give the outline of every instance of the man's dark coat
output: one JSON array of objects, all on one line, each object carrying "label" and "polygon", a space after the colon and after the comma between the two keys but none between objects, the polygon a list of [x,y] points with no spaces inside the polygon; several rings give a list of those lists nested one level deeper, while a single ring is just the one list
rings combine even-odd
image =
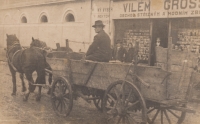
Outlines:
[{"label": "man's dark coat", "polygon": [[132,48],[129,48],[125,55],[125,62],[132,62],[135,56],[135,50],[132,46]]},{"label": "man's dark coat", "polygon": [[86,59],[89,60],[103,62],[108,62],[110,60],[111,56],[111,41],[109,37],[105,32],[103,29],[102,31],[101,31],[96,35],[95,36],[93,42],[90,46],[86,54]]}]

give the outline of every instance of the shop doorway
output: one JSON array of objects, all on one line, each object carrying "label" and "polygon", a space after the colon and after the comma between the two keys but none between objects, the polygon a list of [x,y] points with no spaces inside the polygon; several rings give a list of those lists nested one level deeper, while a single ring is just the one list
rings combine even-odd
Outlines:
[{"label": "shop doorway", "polygon": [[157,38],[160,38],[160,46],[164,48],[167,48],[168,46],[168,38],[169,26],[168,19],[155,19],[153,20],[152,31],[152,39],[151,52],[151,56],[152,54],[150,64],[151,65],[153,66],[155,62],[156,58],[155,57],[155,52],[156,42]]}]

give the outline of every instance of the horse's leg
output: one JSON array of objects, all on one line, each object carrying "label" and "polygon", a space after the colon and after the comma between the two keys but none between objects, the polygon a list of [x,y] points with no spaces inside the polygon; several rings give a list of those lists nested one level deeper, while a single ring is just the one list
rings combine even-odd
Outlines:
[{"label": "horse's leg", "polygon": [[24,77],[23,73],[20,73],[20,78],[22,82],[22,92],[25,92],[26,90],[24,79]]},{"label": "horse's leg", "polygon": [[41,97],[41,91],[42,87],[40,85],[38,88],[38,94],[36,98],[36,101],[40,101]]},{"label": "horse's leg", "polygon": [[9,67],[12,77],[13,87],[13,91],[11,95],[16,95],[17,88],[16,87],[16,73],[14,69],[9,65]]},{"label": "horse's leg", "polygon": [[[36,70],[37,74],[38,75],[36,80],[36,84],[45,84],[45,70],[43,69],[38,69],[40,70]],[[36,98],[36,101],[40,101],[41,97],[41,91],[42,87],[40,86],[39,85],[38,94]]]},{"label": "horse's leg", "polygon": [[[50,86],[52,82],[52,75],[53,74],[49,73],[49,77],[48,80]],[[48,63],[46,61],[46,69],[53,71],[52,70],[52,69]],[[50,95],[51,91],[51,89],[50,87],[47,93],[48,94]]]},{"label": "horse's leg", "polygon": [[23,99],[25,101],[27,101],[29,96],[31,92],[34,92],[35,88],[36,87],[31,84],[34,84],[34,81],[32,77],[32,72],[30,71],[26,72],[25,73],[26,77],[29,83],[29,88],[27,89],[29,89],[27,93],[25,95]]},{"label": "horse's leg", "polygon": [[11,95],[16,95],[17,88],[16,87],[16,72],[12,72],[11,75],[12,73],[12,77],[13,87],[13,91]]}]

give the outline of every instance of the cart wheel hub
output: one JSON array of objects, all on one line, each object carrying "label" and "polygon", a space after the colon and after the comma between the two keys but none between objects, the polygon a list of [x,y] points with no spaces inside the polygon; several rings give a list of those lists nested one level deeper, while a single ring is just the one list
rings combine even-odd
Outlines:
[{"label": "cart wheel hub", "polygon": [[118,110],[116,109],[112,109],[110,112],[110,114],[115,115],[115,116],[118,115]]},{"label": "cart wheel hub", "polygon": [[63,94],[62,93],[58,93],[54,95],[57,97],[55,98],[62,99],[63,98]]},{"label": "cart wheel hub", "polygon": [[118,114],[121,116],[125,116],[127,112],[126,111],[124,107],[125,106],[120,106],[118,107],[117,108]]},{"label": "cart wheel hub", "polygon": [[63,99],[63,95],[61,93],[58,97],[58,98]]},{"label": "cart wheel hub", "polygon": [[119,114],[121,116],[125,116],[127,112],[125,110],[121,110]]}]

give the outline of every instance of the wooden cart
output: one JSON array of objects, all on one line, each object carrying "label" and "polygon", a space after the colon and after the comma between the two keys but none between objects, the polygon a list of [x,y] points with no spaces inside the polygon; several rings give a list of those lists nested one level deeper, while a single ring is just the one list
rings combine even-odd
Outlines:
[{"label": "wooden cart", "polygon": [[[147,123],[151,124],[158,123],[181,124],[184,120],[187,112],[194,113],[194,111],[187,108],[187,103],[190,97],[190,92],[192,88],[192,85],[198,74],[190,70],[184,70],[189,74],[182,79],[182,73],[178,72],[169,72],[159,67],[153,66],[145,66],[133,64],[117,63],[106,63],[77,60],[82,58],[81,57],[71,58],[57,58],[55,57],[46,59],[51,66],[53,71],[54,81],[52,85],[52,91],[51,96],[53,108],[58,115],[64,116],[68,116],[73,106],[73,102],[77,97],[81,97],[88,102],[93,101],[97,109],[104,112],[107,118],[107,122],[110,123],[146,124]],[[182,85],[175,81],[178,80],[187,83],[186,89],[182,89]]]}]

